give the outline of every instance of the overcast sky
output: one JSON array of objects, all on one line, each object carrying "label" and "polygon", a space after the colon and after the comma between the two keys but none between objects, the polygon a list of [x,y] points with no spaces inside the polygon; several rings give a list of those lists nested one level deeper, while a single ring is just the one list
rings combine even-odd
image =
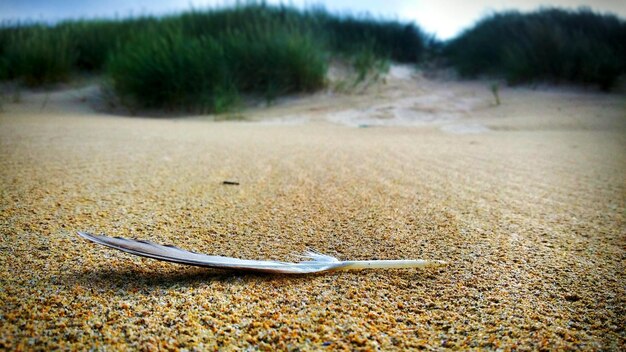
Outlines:
[{"label": "overcast sky", "polygon": [[[554,6],[572,8],[586,6],[600,12],[612,12],[626,19],[626,0],[510,0],[506,1],[488,0],[290,0],[281,2],[300,6],[323,4],[328,9],[334,12],[369,13],[386,17],[414,21],[428,32],[435,34],[441,39],[447,39],[457,34],[461,30],[470,26],[479,18],[494,11],[513,9],[528,11],[543,6]],[[211,6],[222,6],[235,3],[233,0],[30,0],[0,0],[0,20],[34,20],[53,21],[66,18],[123,17],[151,14],[155,15]],[[280,3],[281,1],[268,0],[267,3]]]}]

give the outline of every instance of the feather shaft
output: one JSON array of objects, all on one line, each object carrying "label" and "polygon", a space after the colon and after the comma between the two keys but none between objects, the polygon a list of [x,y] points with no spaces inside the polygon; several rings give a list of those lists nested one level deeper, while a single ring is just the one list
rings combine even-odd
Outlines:
[{"label": "feather shaft", "polygon": [[429,261],[431,260],[365,260],[363,261],[344,261],[345,266],[337,269],[340,270],[349,270],[372,269],[389,269],[420,268],[432,266],[446,265],[446,262],[437,260]]}]

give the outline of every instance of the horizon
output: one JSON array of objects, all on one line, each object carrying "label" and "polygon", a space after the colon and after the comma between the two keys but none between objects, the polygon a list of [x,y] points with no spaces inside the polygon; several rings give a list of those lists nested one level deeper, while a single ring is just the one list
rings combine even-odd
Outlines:
[{"label": "horizon", "polygon": [[[441,40],[451,39],[473,25],[479,20],[493,13],[511,10],[523,12],[533,11],[543,7],[553,7],[572,10],[586,7],[597,13],[612,14],[621,18],[626,18],[626,5],[614,0],[585,1],[573,0],[518,0],[508,1],[506,5],[494,0],[481,0],[469,2],[462,2],[451,0],[442,0],[435,3],[423,1],[389,0],[383,3],[374,0],[358,1],[351,0],[327,1],[310,1],[306,0],[278,1],[271,0],[265,2],[274,5],[284,4],[304,9],[321,5],[331,13],[342,14],[364,14],[387,19],[395,19],[405,22],[413,22],[429,34]],[[54,4],[41,0],[7,0],[0,3],[0,22],[41,22],[53,24],[64,20],[97,19],[122,19],[143,16],[163,16],[194,10],[202,10],[229,7],[246,2],[231,0],[198,0],[194,1],[180,0],[135,0],[131,1],[117,0],[102,1],[96,0],[68,0]]]}]

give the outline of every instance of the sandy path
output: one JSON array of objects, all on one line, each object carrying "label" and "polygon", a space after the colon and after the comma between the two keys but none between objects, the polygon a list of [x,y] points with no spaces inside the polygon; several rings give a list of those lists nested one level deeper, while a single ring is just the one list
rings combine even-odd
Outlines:
[{"label": "sandy path", "polygon": [[[51,99],[41,111],[39,96],[25,97],[23,103],[5,105],[0,121],[0,349],[34,349],[104,347],[213,349],[220,347],[299,348],[398,349],[456,347],[536,349],[540,348],[625,349],[626,147],[626,108],[624,96],[505,88],[501,107],[465,111],[450,125],[485,126],[489,131],[479,134],[446,133],[441,124],[412,127],[355,128],[325,122],[329,113],[361,107],[352,101],[343,110],[330,103],[322,112],[309,104],[269,109],[276,116],[303,116],[307,124],[271,125],[192,120],[123,118],[91,113],[73,99]],[[292,254],[311,248],[347,259],[383,259],[416,258],[450,260],[451,266],[436,269],[355,272],[296,277],[241,274],[184,267],[131,256],[88,244],[73,234],[76,230],[147,239],[201,252],[257,259],[293,260]],[[475,84],[440,83],[439,88],[468,93],[476,91]],[[225,179],[240,181],[240,186],[222,186]],[[487,101],[490,93],[484,88],[479,98]],[[267,117],[268,110],[250,115]]]}]

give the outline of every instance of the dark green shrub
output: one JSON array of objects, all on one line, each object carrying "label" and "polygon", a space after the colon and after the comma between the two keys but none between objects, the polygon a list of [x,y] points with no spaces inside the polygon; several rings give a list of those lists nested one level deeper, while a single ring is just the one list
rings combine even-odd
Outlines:
[{"label": "dark green shrub", "polygon": [[185,35],[198,36],[210,33],[214,35],[236,31],[248,32],[252,27],[264,31],[272,31],[277,29],[294,31],[302,33],[306,32],[314,34],[317,43],[326,47],[332,51],[347,54],[360,52],[365,47],[371,47],[378,56],[392,59],[401,62],[417,62],[422,56],[426,48],[428,38],[415,24],[396,21],[383,20],[365,16],[340,16],[334,15],[321,8],[307,11],[303,11],[284,5],[274,6],[261,3],[235,7],[216,11],[196,11],[173,17],[168,17],[166,21],[180,24]]},{"label": "dark green shrub", "polygon": [[156,20],[149,18],[140,18],[124,21],[95,20],[91,21],[72,21],[59,24],[56,29],[66,30],[68,34],[72,48],[76,56],[74,64],[75,69],[86,71],[97,71],[103,68],[109,56],[117,49],[130,41],[137,35],[154,25]]},{"label": "dark green shrub", "polygon": [[53,31],[46,27],[37,26],[13,32],[3,51],[2,64],[4,68],[4,78],[9,79],[21,79],[26,85],[35,86],[59,82],[67,80],[71,72],[75,56],[71,49],[68,35],[66,31]]},{"label": "dark green shrub", "polygon": [[532,13],[506,12],[487,17],[449,43],[445,51],[447,57],[463,76],[475,76],[479,74],[488,74],[503,75],[511,83],[519,83],[540,80],[558,82],[564,81],[598,85],[603,89],[608,90],[613,86],[621,74],[626,73],[626,22],[614,16],[597,14],[585,9],[570,11],[555,9],[545,9]]},{"label": "dark green shrub", "polygon": [[341,52],[360,52],[365,48],[371,48],[378,56],[388,58],[400,62],[418,62],[422,57],[426,49],[427,37],[415,24],[407,24],[394,21],[387,21],[364,17],[360,18],[351,16],[341,17],[326,15],[320,15],[322,25],[332,49]]},{"label": "dark green shrub", "polygon": [[92,71],[102,68],[109,54],[118,42],[118,24],[113,22],[103,21],[95,21],[93,22],[72,22],[61,25],[59,28],[63,28],[68,31],[74,51],[76,55],[75,67],[80,70]]},{"label": "dark green shrub", "polygon": [[209,34],[217,36],[235,31],[253,32],[251,30],[275,30],[288,28],[295,31],[302,32],[310,29],[313,19],[306,12],[283,5],[276,6],[263,4],[250,3],[250,4],[210,11],[193,11],[165,18],[163,22],[178,25],[186,36],[197,37]]}]

